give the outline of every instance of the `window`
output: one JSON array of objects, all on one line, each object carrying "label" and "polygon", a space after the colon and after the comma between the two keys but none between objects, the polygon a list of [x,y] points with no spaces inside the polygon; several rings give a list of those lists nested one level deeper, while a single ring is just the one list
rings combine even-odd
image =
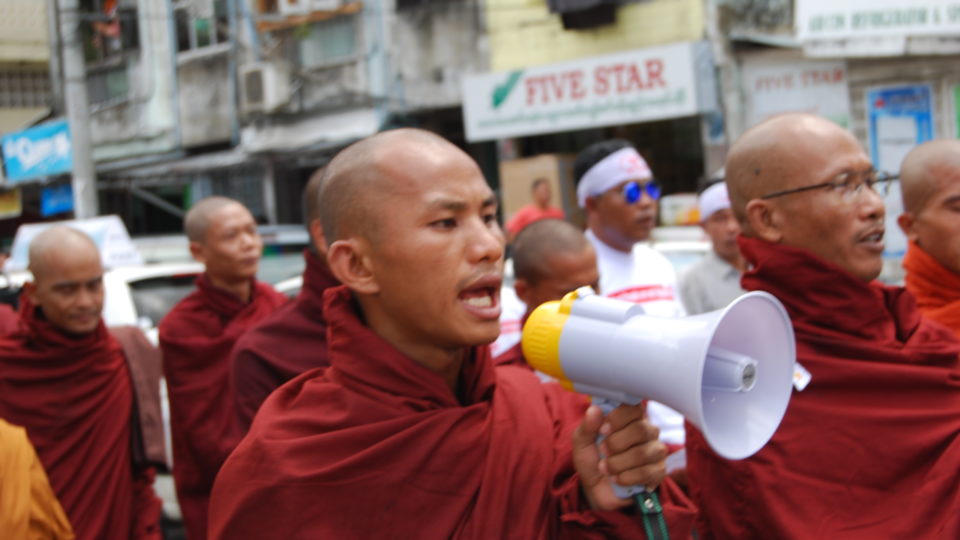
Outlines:
[{"label": "window", "polygon": [[198,49],[228,42],[229,38],[229,26],[227,4],[227,0],[178,0],[174,6],[177,42],[177,51],[181,52]]},{"label": "window", "polygon": [[123,101],[127,98],[129,90],[127,67],[128,56],[139,48],[139,33],[136,0],[81,0],[80,5],[82,16],[81,32],[87,71],[88,100],[92,104],[100,104]]},{"label": "window", "polygon": [[299,55],[299,63],[304,68],[319,67],[351,58],[356,54],[356,31],[357,17],[353,15],[344,15],[325,20],[319,21],[310,25],[307,35],[299,39],[297,47]]},{"label": "window", "polygon": [[8,66],[0,70],[0,108],[34,108],[50,106],[51,96],[49,73],[46,68]]}]

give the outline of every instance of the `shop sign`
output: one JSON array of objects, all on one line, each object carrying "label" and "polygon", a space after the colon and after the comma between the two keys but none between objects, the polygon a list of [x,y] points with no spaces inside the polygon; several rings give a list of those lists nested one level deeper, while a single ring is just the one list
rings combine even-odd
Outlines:
[{"label": "shop sign", "polygon": [[747,101],[747,126],[755,125],[774,115],[791,112],[805,112],[825,117],[844,127],[849,127],[850,110],[848,92],[847,76],[844,62],[838,61],[808,62],[804,61],[788,62],[781,61],[775,62],[764,60],[744,61],[742,72],[742,79]]},{"label": "shop sign", "polygon": [[22,194],[20,188],[16,188],[6,191],[0,191],[0,219],[6,219],[18,217],[22,214]]},{"label": "shop sign", "polygon": [[893,172],[898,171],[903,158],[913,147],[934,138],[932,99],[932,89],[930,85],[877,86],[866,91],[866,103],[871,160],[878,169]]},{"label": "shop sign", "polygon": [[960,0],[795,0],[797,35],[801,41],[863,37],[954,35],[960,33]]},{"label": "shop sign", "polygon": [[68,123],[65,120],[43,124],[20,132],[2,136],[2,153],[8,182],[13,183],[69,172],[72,168],[72,147]]},{"label": "shop sign", "polygon": [[634,123],[687,116],[716,109],[716,101],[712,62],[708,44],[690,42],[588,58],[577,61],[531,67],[513,71],[465,76],[462,87],[464,118],[467,138],[470,142]]},{"label": "shop sign", "polygon": [[41,216],[46,217],[72,211],[74,206],[72,185],[68,183],[56,186],[43,188],[41,192]]}]

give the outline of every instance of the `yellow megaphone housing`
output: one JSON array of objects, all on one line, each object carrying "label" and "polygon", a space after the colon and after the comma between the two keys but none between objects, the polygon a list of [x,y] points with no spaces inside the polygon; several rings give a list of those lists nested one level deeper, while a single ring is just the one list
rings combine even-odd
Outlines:
[{"label": "yellow megaphone housing", "polygon": [[535,309],[523,326],[522,351],[530,366],[555,378],[567,389],[590,395],[606,404],[606,410],[619,403],[635,404],[650,398],[678,411],[699,428],[714,451],[728,459],[744,459],[761,449],[774,434],[787,408],[791,392],[796,353],[793,329],[785,307],[773,296],[764,292],[748,292],[720,311],[682,318],[664,318],[644,315],[640,304],[597,296],[590,287],[584,287],[557,301],[548,302]]}]

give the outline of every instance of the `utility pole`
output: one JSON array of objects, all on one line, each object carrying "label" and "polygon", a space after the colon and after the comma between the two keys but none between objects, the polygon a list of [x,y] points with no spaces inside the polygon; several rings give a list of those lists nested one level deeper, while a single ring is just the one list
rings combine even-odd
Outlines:
[{"label": "utility pole", "polygon": [[50,15],[59,17],[65,106],[71,137],[73,158],[72,181],[75,217],[80,219],[94,217],[99,214],[95,172],[90,134],[90,120],[86,81],[86,73],[80,25],[81,21],[78,0],[58,0],[58,12]]}]

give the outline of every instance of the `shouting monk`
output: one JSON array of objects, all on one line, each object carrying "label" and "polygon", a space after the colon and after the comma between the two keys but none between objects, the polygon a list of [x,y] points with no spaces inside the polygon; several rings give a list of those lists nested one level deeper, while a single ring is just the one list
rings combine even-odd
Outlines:
[{"label": "shouting monk", "polygon": [[[47,472],[51,484],[79,539],[102,539],[159,538],[160,501],[153,492],[154,468],[144,452],[149,448],[162,447],[162,435],[155,430],[159,427],[159,365],[152,383],[142,384],[150,367],[142,364],[150,358],[132,356],[107,329],[100,316],[104,301],[103,270],[97,246],[83,232],[56,225],[38,234],[29,245],[29,267],[34,281],[25,284],[18,329],[0,339],[0,417],[25,428]],[[152,461],[163,462],[162,455]]]},{"label": "shouting monk", "polygon": [[726,169],[731,203],[742,225],[741,250],[751,266],[741,281],[745,289],[767,291],[781,300],[791,316],[797,341],[797,360],[810,376],[800,378],[780,427],[766,447],[747,460],[729,461],[714,454],[699,434],[688,430],[688,469],[692,491],[701,512],[702,538],[766,539],[771,538],[960,538],[960,344],[946,327],[922,318],[910,293],[874,281],[881,271],[883,248],[885,175],[876,171],[852,134],[825,119],[800,113],[775,117],[749,130],[732,146]]},{"label": "shouting monk", "polygon": [[[288,382],[266,399],[249,432],[219,474],[211,502],[211,534],[216,538],[551,538],[563,533],[602,536],[643,537],[643,513],[617,510],[634,503],[614,496],[609,480],[654,487],[663,479],[665,450],[640,407],[621,407],[604,418],[595,406],[584,413],[583,399],[552,385],[542,385],[528,368],[493,367],[486,345],[497,337],[504,238],[497,224],[495,198],[474,161],[450,143],[428,132],[407,129],[381,133],[346,148],[328,166],[321,195],[321,214],[331,270],[344,285],[325,292],[324,316],[328,325],[330,367],[312,370]],[[691,510],[669,480],[660,487],[667,519],[678,538],[689,533]],[[600,460],[595,438],[604,432],[607,458]]]},{"label": "shouting monk", "polygon": [[252,215],[242,204],[229,198],[216,196],[201,200],[186,215],[184,225],[193,257],[205,265],[205,272],[197,281],[197,289],[174,307],[161,323],[159,329],[164,371],[169,391],[174,465],[173,476],[189,540],[206,538],[208,501],[214,478],[223,462],[240,438],[235,431],[235,414],[230,393],[230,352],[239,336],[282,304],[286,298],[267,284],[255,280],[262,249],[262,242]]},{"label": "shouting monk", "polygon": [[905,286],[917,298],[920,309],[927,316],[950,327],[956,334],[960,336],[960,140],[938,140],[922,144],[907,155],[901,167],[901,181],[904,212],[897,220],[910,242],[903,264],[906,271]]},{"label": "shouting monk", "polygon": [[304,191],[304,215],[311,241],[310,247],[304,252],[305,264],[302,287],[296,299],[282,306],[239,339],[232,354],[232,381],[237,418],[243,433],[248,430],[255,414],[268,395],[285,382],[309,369],[328,365],[327,356],[327,325],[323,318],[323,294],[326,289],[339,284],[326,265],[326,245],[319,216],[319,195],[323,174],[321,168],[312,175]]}]

